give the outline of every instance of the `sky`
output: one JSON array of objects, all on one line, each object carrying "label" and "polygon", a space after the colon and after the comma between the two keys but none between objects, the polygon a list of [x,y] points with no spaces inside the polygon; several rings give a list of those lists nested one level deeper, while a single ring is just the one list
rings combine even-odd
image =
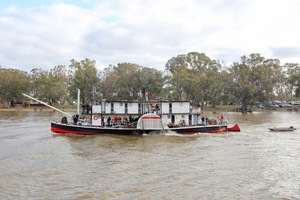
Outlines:
[{"label": "sky", "polygon": [[225,63],[239,62],[241,56],[258,53],[267,59],[274,58],[281,60],[281,64],[290,63],[300,63],[300,15],[300,0],[166,0],[25,0],[0,0],[0,66],[6,68],[15,68],[26,71],[36,68],[48,70],[58,65],[70,65],[71,58],[79,61],[86,58],[96,61],[96,67],[101,70],[109,66],[124,62],[137,64],[144,67],[149,67],[164,71],[166,62],[176,56],[193,52],[203,53],[212,59],[219,60]]}]

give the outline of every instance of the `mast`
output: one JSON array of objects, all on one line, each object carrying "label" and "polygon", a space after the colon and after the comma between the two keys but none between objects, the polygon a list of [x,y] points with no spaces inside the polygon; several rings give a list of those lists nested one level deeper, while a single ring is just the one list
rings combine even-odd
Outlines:
[{"label": "mast", "polygon": [[78,89],[77,100],[77,114],[80,115],[80,89]]},{"label": "mast", "polygon": [[22,93],[22,95],[29,98],[42,104],[57,111],[69,116],[72,117],[72,115],[63,111],[52,106],[47,104],[48,103],[45,103],[39,100],[24,93]]},{"label": "mast", "polygon": [[146,90],[144,86],[142,89],[142,115],[146,114],[145,113],[145,109],[146,95]]}]

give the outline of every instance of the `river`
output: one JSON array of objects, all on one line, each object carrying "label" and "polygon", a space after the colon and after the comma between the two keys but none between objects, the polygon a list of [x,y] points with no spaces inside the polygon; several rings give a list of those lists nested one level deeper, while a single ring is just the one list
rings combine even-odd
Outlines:
[{"label": "river", "polygon": [[[243,114],[231,112],[227,113],[228,122],[237,122],[242,131],[237,133],[201,134],[193,136],[166,135],[134,136],[101,135],[93,136],[75,136],[54,134],[50,130],[50,120],[62,118],[59,113],[47,112],[0,112],[0,199],[29,199],[33,200],[48,199],[74,199],[78,200],[87,199],[142,199],[146,200],[169,199],[272,199],[300,199],[300,113],[294,112],[260,112]],[[268,127],[292,125],[299,129],[293,132],[269,132]]]}]

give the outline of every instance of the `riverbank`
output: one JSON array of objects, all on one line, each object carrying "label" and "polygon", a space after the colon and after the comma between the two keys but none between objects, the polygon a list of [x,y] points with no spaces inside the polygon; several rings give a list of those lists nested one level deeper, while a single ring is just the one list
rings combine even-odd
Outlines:
[{"label": "riverbank", "polygon": [[[282,107],[270,109],[261,108],[256,106],[254,106],[251,108],[251,112],[270,112],[274,111],[285,112],[296,112],[300,111],[298,104],[297,106],[287,107]],[[213,107],[215,108],[209,107],[205,107],[203,111],[204,112],[240,112],[240,106],[219,106],[217,107]]]}]

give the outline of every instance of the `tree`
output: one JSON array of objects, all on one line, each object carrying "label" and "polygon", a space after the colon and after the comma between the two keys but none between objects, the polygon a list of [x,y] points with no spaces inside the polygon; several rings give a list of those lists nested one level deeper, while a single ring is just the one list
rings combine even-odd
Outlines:
[{"label": "tree", "polygon": [[227,82],[228,73],[222,70],[222,65],[218,62],[214,60],[212,60],[208,68],[206,68],[206,72],[204,76],[203,75],[203,79],[202,83],[204,87],[202,88],[204,93],[204,99],[211,104],[211,107],[214,107],[219,104],[221,100],[224,101],[224,86],[225,88],[228,83]]},{"label": "tree", "polygon": [[244,63],[233,63],[232,67],[230,69],[230,74],[231,80],[230,87],[230,91],[233,96],[235,96],[237,103],[242,105],[242,112],[243,112],[247,111],[248,107],[248,105],[253,104],[254,99],[255,101],[254,95],[255,97],[256,87],[254,83],[253,84],[250,78],[251,74],[251,70],[249,66]]},{"label": "tree", "polygon": [[10,101],[21,102],[23,99],[22,93],[28,93],[30,88],[30,81],[28,73],[20,70],[14,69],[8,69],[0,68],[0,100],[5,101]]},{"label": "tree", "polygon": [[66,87],[67,89],[67,83],[66,70],[65,66],[59,65],[48,71],[40,68],[35,68],[31,70],[30,78],[31,76],[32,93],[35,97],[44,101],[46,101],[50,104],[59,102],[65,99],[67,92]]},{"label": "tree", "polygon": [[114,68],[114,72],[113,72],[117,78],[117,83],[116,81],[115,86],[118,88],[115,88],[115,96],[120,99],[127,100],[133,100],[138,98],[138,94],[141,88],[140,74],[141,68],[139,65],[130,63],[119,63]]},{"label": "tree", "polygon": [[49,83],[51,86],[49,89],[49,97],[47,98],[51,99],[52,102],[56,102],[63,103],[66,101],[67,95],[67,74],[66,67],[62,65],[58,65],[51,69],[49,73]]},{"label": "tree", "polygon": [[295,95],[296,97],[300,97],[300,65],[296,63],[287,63],[283,66],[286,71],[285,73],[286,75],[286,82],[289,86],[290,92],[290,97],[291,101],[293,99],[293,95],[294,89],[295,87]]},{"label": "tree", "polygon": [[166,69],[169,73],[168,78],[169,87],[172,91],[173,98],[177,98],[177,100],[192,100],[192,105],[197,106],[201,105],[202,110],[206,101],[207,102],[210,101],[214,107],[221,93],[222,89],[221,78],[221,65],[217,61],[213,60],[208,57],[203,53],[192,52],[185,55],[180,55],[175,58],[174,57],[168,61],[166,65]]},{"label": "tree", "polygon": [[165,92],[163,88],[164,86],[164,80],[163,73],[160,71],[156,69],[152,68],[143,67],[140,72],[140,79],[142,88],[145,87],[147,92],[148,92],[148,98],[151,99],[161,98],[163,97],[163,93]]},{"label": "tree", "polygon": [[279,95],[278,88],[280,88],[285,81],[284,76],[282,72],[282,66],[280,65],[280,61],[277,59],[264,59],[261,64],[254,69],[254,80],[253,80],[256,84],[258,90],[256,96],[257,101],[262,103],[264,102],[268,102],[274,100],[275,95]]},{"label": "tree", "polygon": [[281,69],[279,60],[275,59],[266,59],[259,54],[250,54],[250,57],[242,56],[240,63],[234,63],[230,69],[230,73],[231,79],[230,88],[229,92],[235,96],[238,102],[241,103],[243,112],[247,111],[249,106],[251,106],[259,102],[265,103],[271,101],[273,96],[274,96],[273,92],[277,84],[279,84],[282,79],[281,74]]},{"label": "tree", "polygon": [[163,84],[163,76],[161,72],[155,69],[148,68],[140,66],[136,64],[128,63],[120,63],[115,66],[110,65],[109,67],[104,69],[102,82],[103,90],[104,97],[111,100],[119,99],[124,100],[136,100],[141,99],[141,92],[144,88],[148,93],[150,98],[154,98],[160,96],[162,92]]},{"label": "tree", "polygon": [[40,68],[35,68],[31,70],[30,74],[32,89],[31,93],[32,91],[33,96],[41,100],[48,100],[48,92],[51,86],[50,86],[48,77],[49,75],[48,71],[44,70]]},{"label": "tree", "polygon": [[86,58],[86,59],[79,61],[77,61],[73,59],[71,60],[71,64],[69,66],[68,83],[68,87],[69,93],[71,98],[76,99],[77,99],[77,89],[80,89],[80,93],[82,98],[84,99],[85,103],[93,101],[93,92],[95,88],[100,88],[100,80],[98,76],[98,71],[95,66],[95,61],[92,61]]}]

